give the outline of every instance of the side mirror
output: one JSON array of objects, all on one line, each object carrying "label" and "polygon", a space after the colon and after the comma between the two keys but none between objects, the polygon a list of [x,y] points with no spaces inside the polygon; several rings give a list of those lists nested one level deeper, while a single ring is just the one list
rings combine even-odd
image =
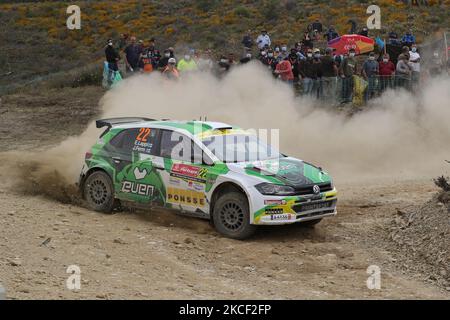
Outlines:
[{"label": "side mirror", "polygon": [[210,157],[203,152],[202,153],[202,161],[204,165],[213,166],[214,166],[214,163]]}]

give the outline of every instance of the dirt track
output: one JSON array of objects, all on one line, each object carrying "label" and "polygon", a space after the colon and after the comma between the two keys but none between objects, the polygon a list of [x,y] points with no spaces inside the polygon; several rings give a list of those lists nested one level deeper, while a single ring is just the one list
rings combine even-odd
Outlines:
[{"label": "dirt track", "polygon": [[[6,289],[8,299],[85,298],[115,299],[200,298],[226,299],[239,298],[255,299],[378,298],[427,298],[450,299],[450,293],[443,288],[425,280],[427,275],[403,273],[396,257],[385,246],[389,226],[398,209],[427,201],[437,191],[431,180],[401,181],[367,185],[357,184],[337,184],[340,191],[339,213],[337,217],[325,220],[314,229],[305,229],[295,225],[272,228],[261,228],[255,238],[247,241],[237,241],[223,238],[214,231],[207,221],[184,217],[165,212],[124,212],[113,215],[102,215],[74,205],[65,204],[40,196],[26,195],[6,185],[0,185],[0,282]],[[34,135],[34,147],[56,143],[54,122],[46,120],[47,127],[41,126],[42,135]],[[64,284],[68,276],[66,270],[69,265],[78,265],[81,269],[81,291],[69,291]],[[381,290],[369,290],[366,285],[368,265],[378,265],[381,269]],[[20,112],[11,108],[3,114],[2,125],[17,126],[16,120]],[[24,148],[15,144],[14,132],[2,140],[2,148]],[[66,129],[77,132],[88,118],[89,111],[85,118]],[[37,125],[31,116],[21,118],[20,123]],[[0,180],[8,174],[1,170]],[[34,120],[39,119],[39,113],[33,113]]]}]

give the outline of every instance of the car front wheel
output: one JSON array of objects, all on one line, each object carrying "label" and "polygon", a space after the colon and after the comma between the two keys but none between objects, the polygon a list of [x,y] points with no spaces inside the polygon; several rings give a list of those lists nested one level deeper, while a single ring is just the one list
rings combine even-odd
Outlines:
[{"label": "car front wheel", "polygon": [[101,171],[96,171],[89,175],[86,180],[83,187],[84,198],[85,198],[90,208],[96,211],[107,213],[111,213],[115,207],[114,190],[113,185],[111,179],[105,172]]},{"label": "car front wheel", "polygon": [[248,202],[246,196],[238,192],[231,192],[223,195],[216,201],[213,210],[213,218],[215,227],[218,232],[230,238],[237,239],[244,239],[253,235],[256,230],[256,226],[250,224],[250,218]]}]

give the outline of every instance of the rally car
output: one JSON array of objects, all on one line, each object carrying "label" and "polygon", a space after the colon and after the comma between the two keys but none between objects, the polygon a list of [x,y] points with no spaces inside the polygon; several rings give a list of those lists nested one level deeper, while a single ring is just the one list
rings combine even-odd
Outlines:
[{"label": "rally car", "polygon": [[329,175],[320,168],[306,162],[280,153],[259,138],[255,133],[222,123],[203,121],[176,121],[126,117],[96,120],[97,128],[107,127],[94,146],[86,153],[79,183],[81,192],[89,207],[97,211],[109,213],[124,204],[147,208],[158,207],[173,209],[185,214],[209,219],[219,233],[231,238],[243,239],[253,235],[257,225],[274,225],[299,223],[311,226],[319,222],[322,218],[336,215],[337,192]]}]

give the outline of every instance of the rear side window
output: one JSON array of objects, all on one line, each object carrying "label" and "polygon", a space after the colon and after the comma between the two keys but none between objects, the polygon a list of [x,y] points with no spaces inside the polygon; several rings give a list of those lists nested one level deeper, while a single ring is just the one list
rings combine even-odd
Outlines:
[{"label": "rear side window", "polygon": [[194,141],[185,135],[180,133],[168,130],[161,130],[160,155],[161,157],[195,163],[202,163],[201,159],[202,153],[201,148],[196,145]]},{"label": "rear side window", "polygon": [[132,129],[126,129],[122,131],[118,134],[111,140],[109,144],[117,151],[123,153],[129,153],[133,152],[144,153],[152,155],[156,155],[156,151],[158,131],[157,129],[147,128],[134,128]]}]

